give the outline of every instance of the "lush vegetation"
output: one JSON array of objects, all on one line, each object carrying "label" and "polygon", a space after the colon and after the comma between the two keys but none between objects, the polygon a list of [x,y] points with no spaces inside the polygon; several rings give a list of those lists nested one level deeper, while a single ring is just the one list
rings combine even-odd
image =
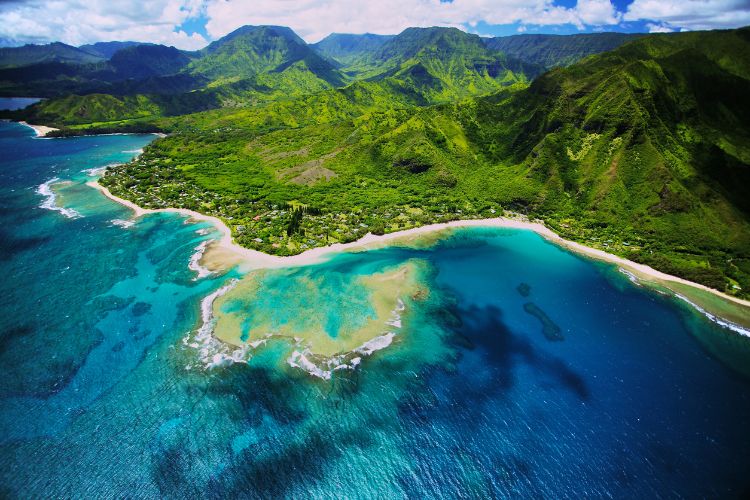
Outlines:
[{"label": "lush vegetation", "polygon": [[[221,217],[231,227],[237,243],[275,254],[291,254],[330,243],[352,241],[368,232],[383,233],[445,220],[490,217],[510,210],[540,219],[564,236],[744,297],[750,289],[750,198],[746,194],[750,169],[750,29],[638,37],[610,52],[590,56],[569,67],[554,69],[529,81],[541,70],[536,66],[494,50],[478,37],[449,29],[410,29],[398,36],[358,40],[337,36],[317,55],[286,28],[243,28],[195,56],[181,71],[204,82],[197,91],[160,96],[148,94],[72,96],[46,101],[17,116],[64,127],[63,131],[160,130],[171,134],[154,142],[137,161],[110,170],[101,181],[116,194],[148,207],[186,207]],[[609,38],[591,36],[557,49],[559,58],[586,56],[581,40],[597,40],[588,53],[596,53]],[[555,37],[544,42],[553,51]]]},{"label": "lush vegetation", "polygon": [[385,43],[395,37],[391,35],[361,34],[363,35],[333,33],[320,41],[311,45],[318,53],[341,66],[346,66],[355,64],[383,46]]},{"label": "lush vegetation", "polygon": [[100,62],[105,59],[99,54],[58,42],[45,45],[27,45],[19,47],[0,48],[0,68],[5,68],[20,67],[35,64],[56,62],[61,63],[83,64]]},{"label": "lush vegetation", "polygon": [[99,42],[80,46],[79,49],[94,55],[96,55],[108,60],[118,51],[126,48],[138,45],[153,45],[151,44],[144,44],[139,42],[125,41],[113,41],[111,42]]}]

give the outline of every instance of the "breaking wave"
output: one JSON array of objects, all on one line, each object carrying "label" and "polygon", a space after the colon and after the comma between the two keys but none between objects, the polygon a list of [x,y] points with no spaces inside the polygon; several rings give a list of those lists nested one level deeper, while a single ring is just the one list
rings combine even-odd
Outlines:
[{"label": "breaking wave", "polygon": [[83,217],[77,210],[58,206],[56,203],[56,194],[51,190],[51,185],[59,181],[59,178],[53,178],[38,186],[36,192],[45,197],[44,201],[38,206],[41,208],[59,212],[67,218],[73,219]]},{"label": "breaking wave", "polygon": [[212,240],[205,240],[194,248],[195,252],[191,257],[188,266],[188,268],[196,273],[196,275],[193,280],[201,279],[214,273],[212,271],[200,265],[200,261],[204,254],[207,246]]}]

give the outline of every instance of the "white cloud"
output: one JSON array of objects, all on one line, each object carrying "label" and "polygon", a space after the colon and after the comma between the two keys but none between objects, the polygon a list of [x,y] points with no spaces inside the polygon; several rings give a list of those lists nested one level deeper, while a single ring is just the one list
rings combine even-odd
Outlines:
[{"label": "white cloud", "polygon": [[289,26],[308,41],[314,42],[333,32],[395,34],[408,27],[447,26],[462,27],[466,25],[475,26],[480,22],[488,24],[509,24],[518,23],[540,25],[564,24],[571,23],[583,29],[585,25],[616,24],[619,20],[619,15],[609,0],[579,0],[576,8],[568,9],[553,5],[552,0],[455,0],[451,2],[441,2],[437,0],[376,0],[364,1],[342,0],[257,0],[252,3],[228,0],[207,0],[206,13],[209,19],[207,29],[210,36],[219,37],[243,25],[250,24],[256,25],[271,24]]},{"label": "white cloud", "polygon": [[660,23],[647,23],[646,26],[650,34],[651,33],[669,33],[675,31],[675,29]]},{"label": "white cloud", "polygon": [[750,24],[750,2],[746,0],[635,0],[629,7],[623,18],[628,21],[643,20],[655,20],[654,27],[675,27],[694,30],[741,27]]},{"label": "white cloud", "polygon": [[617,24],[620,20],[620,15],[616,10],[609,0],[578,0],[575,10],[577,15],[582,23],[588,25]]},{"label": "white cloud", "polygon": [[209,39],[218,38],[245,24],[271,24],[289,26],[309,42],[315,42],[332,32],[396,34],[408,27],[451,26],[476,31],[481,24],[494,25],[548,26],[571,24],[582,30],[596,30],[625,21],[648,21],[647,28],[654,31],[737,27],[750,24],[750,0],[634,0],[625,14],[618,12],[610,0],[578,0],[574,8],[555,6],[552,0],[454,0],[450,2],[435,0],[155,0],[140,2],[129,0],[0,0],[0,39],[21,42],[45,42],[57,40],[76,45],[104,40],[132,40],[162,43],[186,49],[200,48],[208,42],[199,34],[189,35],[177,28],[188,19],[206,17]]},{"label": "white cloud", "polygon": [[199,14],[202,8],[202,0],[151,0],[147,2],[136,2],[121,0],[78,0],[68,1],[56,0],[45,2],[37,0],[20,3],[7,3],[0,8],[0,38],[21,42],[36,42],[59,41],[75,45],[99,41],[126,40],[161,43],[187,49],[196,49],[204,46],[208,42],[199,34],[190,35],[175,29],[186,20]]}]

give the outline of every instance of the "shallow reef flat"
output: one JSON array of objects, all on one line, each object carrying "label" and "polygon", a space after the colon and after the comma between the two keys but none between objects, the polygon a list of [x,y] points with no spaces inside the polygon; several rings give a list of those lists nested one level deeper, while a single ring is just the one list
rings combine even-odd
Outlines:
[{"label": "shallow reef flat", "polygon": [[[351,367],[351,361],[388,346],[402,328],[402,315],[411,305],[425,297],[423,278],[425,263],[415,258],[396,265],[350,265],[334,258],[330,263],[300,268],[252,271],[240,279],[231,290],[217,298],[213,305],[213,315],[215,319],[214,336],[223,342],[250,350],[261,349],[266,342],[284,338],[293,345],[290,361],[311,372],[311,365],[330,367]],[[353,262],[344,255],[344,261]]]}]

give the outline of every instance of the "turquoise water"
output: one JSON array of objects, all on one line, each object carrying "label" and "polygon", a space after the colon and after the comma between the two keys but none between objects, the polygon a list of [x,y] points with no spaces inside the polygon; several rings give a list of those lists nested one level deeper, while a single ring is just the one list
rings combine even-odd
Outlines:
[{"label": "turquoise water", "polygon": [[193,224],[174,214],[156,214],[131,222],[131,213],[85,185],[89,169],[129,159],[154,136],[114,136],[66,139],[35,139],[30,128],[0,122],[0,273],[3,277],[0,322],[0,497],[31,497],[388,497],[737,497],[747,493],[750,450],[750,380],[722,361],[721,348],[748,362],[748,339],[716,326],[681,303],[635,287],[616,270],[567,253],[527,231],[464,229],[428,249],[393,248],[338,256],[318,266],[268,272],[263,281],[271,292],[245,306],[273,321],[303,323],[307,315],[325,318],[322,334],[336,339],[344,326],[371,312],[366,292],[353,285],[355,279],[415,261],[427,294],[409,300],[391,346],[365,357],[356,369],[337,371],[324,381],[288,364],[293,339],[270,341],[245,361],[208,370],[202,367],[199,350],[190,345],[201,320],[200,301],[238,276],[233,273],[199,279],[187,266],[199,243],[216,235],[204,224]]}]

